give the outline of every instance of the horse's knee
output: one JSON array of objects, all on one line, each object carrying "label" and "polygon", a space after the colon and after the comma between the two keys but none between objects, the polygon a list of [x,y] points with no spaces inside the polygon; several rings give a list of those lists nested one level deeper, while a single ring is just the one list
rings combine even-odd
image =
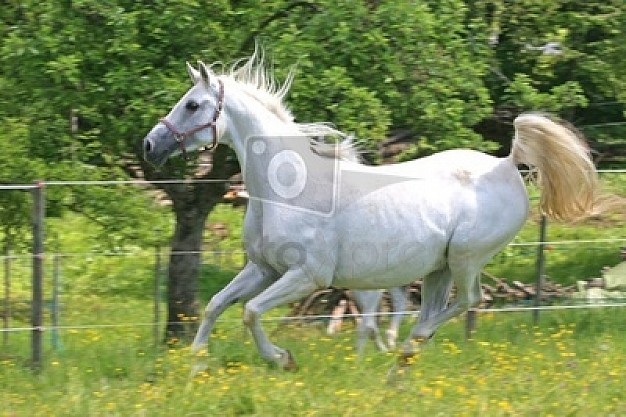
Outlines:
[{"label": "horse's knee", "polygon": [[363,325],[363,331],[368,334],[370,335],[374,335],[378,333],[378,326],[374,323],[367,323]]},{"label": "horse's knee", "polygon": [[363,312],[359,323],[358,328],[365,330],[370,330],[375,329],[377,328],[377,324],[371,313],[367,312]]},{"label": "horse's knee", "polygon": [[212,298],[206,306],[203,312],[203,317],[206,319],[210,318],[212,314],[216,311],[217,307],[217,303]]},{"label": "horse's knee", "polygon": [[465,310],[478,306],[482,300],[482,294],[479,292],[470,292],[467,296],[465,302],[464,300],[463,306]]},{"label": "horse's knee", "polygon": [[258,311],[253,307],[249,301],[244,307],[243,322],[246,326],[250,326],[257,320],[258,316]]}]

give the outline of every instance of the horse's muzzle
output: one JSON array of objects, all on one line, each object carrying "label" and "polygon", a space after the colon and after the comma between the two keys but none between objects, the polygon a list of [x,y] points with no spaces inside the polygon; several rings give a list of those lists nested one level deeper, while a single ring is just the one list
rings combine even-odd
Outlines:
[{"label": "horse's muzzle", "polygon": [[149,135],[143,139],[143,156],[145,161],[153,165],[158,168],[164,164],[168,157],[169,153],[164,151],[159,151],[157,146],[153,138]]}]

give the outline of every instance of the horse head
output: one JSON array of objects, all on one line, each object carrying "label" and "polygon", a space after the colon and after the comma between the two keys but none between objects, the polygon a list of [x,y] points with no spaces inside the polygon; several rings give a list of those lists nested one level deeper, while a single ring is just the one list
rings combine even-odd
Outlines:
[{"label": "horse head", "polygon": [[188,152],[204,147],[215,148],[220,138],[220,131],[224,130],[217,127],[224,104],[224,84],[204,63],[199,62],[198,71],[187,62],[187,70],[194,84],[173,107],[167,116],[163,117],[153,128],[143,140],[144,159],[156,166],[162,166],[170,156],[181,154],[186,158]]}]

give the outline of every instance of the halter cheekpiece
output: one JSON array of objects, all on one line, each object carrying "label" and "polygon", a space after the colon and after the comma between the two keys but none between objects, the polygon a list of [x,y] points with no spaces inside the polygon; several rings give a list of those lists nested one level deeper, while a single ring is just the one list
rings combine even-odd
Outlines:
[{"label": "halter cheekpiece", "polygon": [[196,126],[186,131],[181,132],[171,123],[164,117],[159,120],[173,133],[175,141],[179,144],[183,158],[187,160],[188,158],[184,143],[186,138],[206,128],[211,128],[213,135],[213,141],[211,145],[207,150],[212,150],[218,145],[217,132],[217,121],[220,116],[223,109],[224,99],[224,86],[222,81],[218,79],[219,88],[216,108],[212,119],[208,123]]}]

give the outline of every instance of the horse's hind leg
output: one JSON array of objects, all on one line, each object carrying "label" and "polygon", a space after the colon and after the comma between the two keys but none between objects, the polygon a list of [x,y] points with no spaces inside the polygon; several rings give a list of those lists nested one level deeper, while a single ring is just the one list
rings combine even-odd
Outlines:
[{"label": "horse's hind leg", "polygon": [[424,277],[422,285],[420,313],[418,323],[424,322],[442,311],[447,306],[453,282],[450,270],[447,267],[441,270],[433,272]]},{"label": "horse's hind leg", "polygon": [[209,336],[217,319],[223,312],[226,308],[240,300],[247,300],[255,296],[266,288],[274,281],[274,277],[249,261],[247,264],[229,284],[219,292],[212,297],[205,309],[203,318],[192,345],[191,349],[192,353],[198,352],[206,345]]},{"label": "horse's hind leg", "polygon": [[244,314],[244,322],[250,330],[255,341],[260,354],[264,359],[275,363],[280,367],[287,370],[296,370],[296,365],[290,353],[287,351],[271,343],[261,325],[260,318],[264,312],[277,306],[296,301],[318,289],[318,286],[313,278],[300,269],[294,269],[288,271],[279,279],[258,295],[246,303]]},{"label": "horse's hind leg", "polygon": [[[422,295],[422,308],[419,322],[412,328],[410,336],[404,347],[404,357],[410,357],[415,353],[416,343],[430,338],[441,325],[452,318],[466,311],[471,307],[478,304],[481,299],[481,290],[479,278],[480,267],[476,270],[455,273],[453,269],[441,271],[436,275],[428,276],[427,281],[439,276],[442,280],[430,282],[432,292],[428,293],[429,287]],[[446,307],[452,283],[456,284],[457,293],[453,303]]]},{"label": "horse's hind leg", "polygon": [[407,303],[406,288],[404,287],[395,287],[388,290],[391,298],[392,312],[394,313],[391,318],[389,327],[386,331],[388,349],[394,349],[396,345],[396,342],[399,332],[400,325],[403,319],[403,313],[406,308]]}]

